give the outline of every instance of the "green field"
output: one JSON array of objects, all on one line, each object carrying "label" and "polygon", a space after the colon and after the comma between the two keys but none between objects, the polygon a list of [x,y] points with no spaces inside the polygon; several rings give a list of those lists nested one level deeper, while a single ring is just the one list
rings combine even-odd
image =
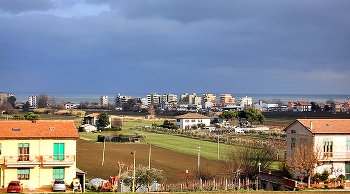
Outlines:
[{"label": "green field", "polygon": [[[142,131],[141,133],[145,134],[147,136],[146,143],[150,144],[157,147],[162,148],[181,153],[192,155],[198,155],[197,147],[201,147],[200,152],[200,156],[205,158],[217,160],[219,156],[219,160],[225,160],[226,155],[230,150],[235,148],[235,146],[221,143],[220,144],[213,142],[206,141],[178,136],[174,135],[162,134]],[[95,141],[97,140],[98,133],[80,133],[80,136]],[[131,134],[135,132],[134,130],[130,129],[124,129],[122,133],[125,134]],[[277,170],[280,162],[274,162],[270,168]],[[217,152],[219,147],[219,153]]]}]

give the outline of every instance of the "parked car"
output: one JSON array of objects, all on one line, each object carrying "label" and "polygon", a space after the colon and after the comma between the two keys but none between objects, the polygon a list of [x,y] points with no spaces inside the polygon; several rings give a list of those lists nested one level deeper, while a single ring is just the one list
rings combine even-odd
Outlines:
[{"label": "parked car", "polygon": [[53,182],[52,191],[61,191],[65,192],[66,190],[66,185],[64,180],[60,179],[55,179]]},{"label": "parked car", "polygon": [[8,186],[7,188],[7,192],[9,193],[11,192],[15,192],[22,193],[23,191],[23,184],[20,183],[20,181],[11,181]]}]

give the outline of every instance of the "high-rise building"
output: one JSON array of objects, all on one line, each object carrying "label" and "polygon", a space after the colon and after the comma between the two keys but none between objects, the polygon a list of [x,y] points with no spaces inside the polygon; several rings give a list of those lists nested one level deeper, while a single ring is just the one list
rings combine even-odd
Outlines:
[{"label": "high-rise building", "polygon": [[185,95],[180,95],[180,97],[179,102],[183,103],[192,104],[201,104],[201,97],[197,96],[196,93],[194,93],[191,95],[190,95],[187,93],[183,94]]},{"label": "high-rise building", "polygon": [[28,100],[30,107],[34,108],[38,108],[38,96],[29,96]]},{"label": "high-rise building", "polygon": [[203,94],[202,97],[202,103],[209,102],[216,103],[216,96],[213,94]]},{"label": "high-rise building", "polygon": [[220,97],[220,103],[224,104],[231,103],[235,103],[235,98],[232,98],[231,94],[221,94]]},{"label": "high-rise building", "polygon": [[100,104],[103,106],[107,106],[108,104],[108,96],[107,95],[105,96],[101,96],[100,99]]},{"label": "high-rise building", "polygon": [[147,95],[147,104],[148,106],[158,104],[161,102],[161,96],[155,93],[154,93]]},{"label": "high-rise building", "polygon": [[167,93],[169,94],[162,95],[161,98],[161,102],[177,102],[177,95],[173,95],[175,94]]},{"label": "high-rise building", "polygon": [[239,98],[240,104],[240,106],[247,107],[252,106],[253,102],[252,104],[252,97],[250,97],[244,96],[246,97],[241,97]]},{"label": "high-rise building", "polygon": [[115,99],[115,105],[118,106],[122,106],[122,104],[127,103],[128,103],[128,102],[131,98],[131,96],[123,96],[118,93]]}]

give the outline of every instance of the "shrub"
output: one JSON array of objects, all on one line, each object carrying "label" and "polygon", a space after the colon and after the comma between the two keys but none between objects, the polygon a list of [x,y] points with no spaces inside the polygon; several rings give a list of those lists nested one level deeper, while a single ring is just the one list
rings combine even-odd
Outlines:
[{"label": "shrub", "polygon": [[326,182],[328,180],[330,173],[329,174],[328,170],[325,169],[321,175],[320,179],[322,182]]},{"label": "shrub", "polygon": [[13,115],[12,119],[15,120],[25,120],[25,117],[23,115],[19,114],[15,115]]}]

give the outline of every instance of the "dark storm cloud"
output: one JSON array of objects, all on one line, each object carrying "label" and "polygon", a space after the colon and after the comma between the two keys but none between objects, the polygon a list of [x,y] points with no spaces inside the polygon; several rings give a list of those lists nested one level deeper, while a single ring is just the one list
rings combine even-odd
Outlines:
[{"label": "dark storm cloud", "polygon": [[[273,1],[163,1],[153,0],[147,1],[78,0],[74,1],[24,1],[31,3],[19,5],[17,1],[0,1],[0,47],[1,67],[6,76],[1,76],[0,81],[6,81],[6,89],[25,88],[9,81],[9,77],[18,77],[18,82],[28,86],[28,90],[38,89],[38,85],[28,84],[32,82],[39,83],[42,91],[55,89],[62,91],[77,89],[84,91],[94,87],[102,91],[151,92],[174,90],[174,92],[209,91],[240,93],[324,93],[324,88],[333,93],[350,93],[346,88],[349,81],[350,63],[350,14],[347,9],[350,5],[350,1]],[[109,83],[116,86],[112,88],[103,83]]]}]

